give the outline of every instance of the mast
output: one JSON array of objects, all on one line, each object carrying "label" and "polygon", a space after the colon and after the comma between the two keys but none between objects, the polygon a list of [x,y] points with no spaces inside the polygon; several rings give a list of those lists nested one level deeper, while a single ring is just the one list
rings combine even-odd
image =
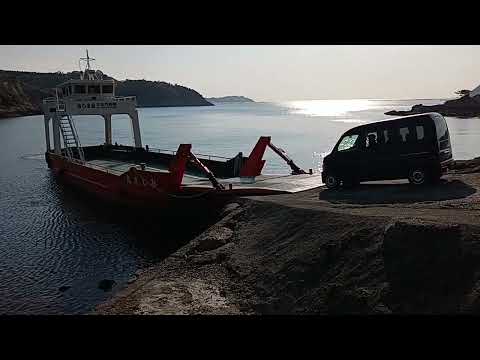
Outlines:
[{"label": "mast", "polygon": [[94,58],[90,58],[89,56],[88,49],[86,49],[86,58],[80,58],[79,63],[80,69],[82,72],[81,68],[81,64],[80,66],[81,61],[85,61],[86,62],[86,66],[83,72],[83,74],[81,74],[81,79],[84,80],[82,79],[94,80],[93,72],[91,69],[90,63],[91,59],[93,61],[96,59]]}]

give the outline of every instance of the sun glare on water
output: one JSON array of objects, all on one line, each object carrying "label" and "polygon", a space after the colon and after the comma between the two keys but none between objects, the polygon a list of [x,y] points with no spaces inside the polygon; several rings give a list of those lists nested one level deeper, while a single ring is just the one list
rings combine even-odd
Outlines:
[{"label": "sun glare on water", "polygon": [[327,117],[331,116],[336,117],[346,116],[350,112],[367,110],[371,109],[373,105],[370,100],[357,99],[359,100],[315,100],[295,101],[291,101],[285,104],[287,106],[291,109],[291,113],[315,117]]}]

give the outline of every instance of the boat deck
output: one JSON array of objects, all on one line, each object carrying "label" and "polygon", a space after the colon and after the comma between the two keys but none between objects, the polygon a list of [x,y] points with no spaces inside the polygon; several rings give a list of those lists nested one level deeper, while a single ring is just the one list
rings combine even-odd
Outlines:
[{"label": "boat deck", "polygon": [[[268,192],[289,193],[293,193],[313,189],[322,186],[321,175],[319,174],[315,174],[311,175],[307,174],[303,174],[299,175],[263,175],[257,176],[253,182],[249,183],[244,182],[239,178],[218,179],[218,181],[228,189],[231,183],[233,190],[244,190],[245,193],[249,190],[254,190],[257,192],[264,190]],[[187,188],[191,187],[200,188],[211,188],[211,184],[209,180],[205,178],[196,177],[185,174],[182,185]]]},{"label": "boat deck", "polygon": [[[98,168],[100,169],[116,175],[121,175],[126,172],[132,167],[139,169],[142,167],[138,164],[116,160],[95,159],[95,160],[86,161],[86,165],[93,168]],[[163,168],[159,166],[152,167],[150,166],[146,166],[146,170],[156,172],[161,172],[166,173],[168,172],[167,168]]]},{"label": "boat deck", "polygon": [[[259,194],[292,193],[313,189],[322,186],[321,174],[281,175],[263,175],[263,174],[254,178],[253,182],[246,182],[238,177],[222,179],[216,179],[227,189],[231,187],[232,191],[247,195],[251,193]],[[140,169],[140,165],[134,163],[124,162],[116,160],[95,160],[87,161],[87,166],[102,169],[110,173],[121,175],[133,167]],[[212,185],[207,178],[190,174],[186,172],[183,178],[182,187],[189,190],[199,189],[203,190],[212,188]],[[146,170],[157,172],[169,172],[166,168],[146,166]]]}]

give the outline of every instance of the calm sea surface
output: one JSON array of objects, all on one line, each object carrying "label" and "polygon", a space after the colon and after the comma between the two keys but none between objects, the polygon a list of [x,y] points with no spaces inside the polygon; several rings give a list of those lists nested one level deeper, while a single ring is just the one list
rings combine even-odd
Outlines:
[{"label": "calm sea surface", "polygon": [[[158,261],[193,235],[187,232],[179,234],[154,227],[148,219],[131,219],[120,212],[112,213],[110,209],[64,186],[52,176],[45,163],[43,153],[45,149],[43,115],[0,120],[0,142],[2,149],[0,158],[0,313],[32,314],[85,313],[112,294],[99,289],[96,284],[103,279],[114,279],[117,284],[114,291],[126,283],[136,270]],[[211,107],[151,108],[139,109],[143,143],[159,149],[176,149],[180,143],[192,143],[195,153],[235,156],[241,150],[246,157],[261,135],[270,135],[274,144],[283,148],[302,167],[320,171],[321,156],[329,152],[342,133],[353,126],[386,118],[384,112],[393,109],[409,109],[414,103],[435,104],[442,100],[319,100],[315,101],[293,101],[281,103],[254,103],[219,105]],[[467,159],[480,156],[480,119],[463,119],[447,118],[455,159]],[[99,117],[76,117],[76,124],[83,145],[103,143],[103,119]],[[132,144],[131,126],[126,116],[119,115],[112,118],[113,141],[122,144]],[[289,169],[273,152],[267,151],[265,173],[288,173]],[[70,286],[66,292],[59,291],[60,286]]]}]

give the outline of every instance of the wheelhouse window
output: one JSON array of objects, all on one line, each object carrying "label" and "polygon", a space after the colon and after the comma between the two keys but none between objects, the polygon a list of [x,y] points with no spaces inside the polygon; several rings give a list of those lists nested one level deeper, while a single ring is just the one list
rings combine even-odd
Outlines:
[{"label": "wheelhouse window", "polygon": [[78,94],[85,94],[86,92],[86,86],[84,85],[75,85],[74,88],[75,93]]},{"label": "wheelhouse window", "polygon": [[100,94],[100,85],[89,85],[88,88],[88,93],[91,94]]},{"label": "wheelhouse window", "polygon": [[356,145],[359,135],[357,134],[351,134],[353,135],[348,135],[343,137],[338,146],[337,150],[340,151],[345,151],[353,149]]},{"label": "wheelhouse window", "polygon": [[108,93],[106,94],[112,94],[113,92],[113,85],[103,85],[102,88],[102,93],[104,94]]}]

